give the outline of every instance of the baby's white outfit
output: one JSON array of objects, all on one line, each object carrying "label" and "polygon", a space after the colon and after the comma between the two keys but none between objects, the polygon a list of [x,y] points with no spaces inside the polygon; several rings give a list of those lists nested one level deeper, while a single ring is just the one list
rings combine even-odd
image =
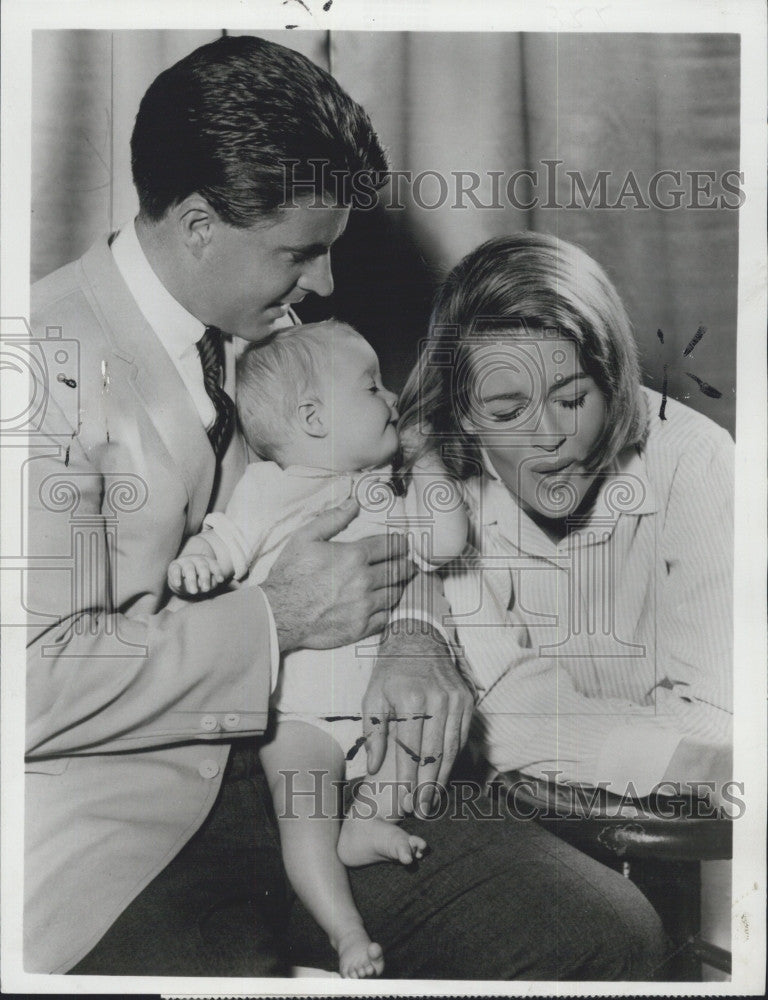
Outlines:
[{"label": "baby's white outfit", "polygon": [[[263,582],[291,534],[312,521],[317,514],[353,497],[359,502],[360,514],[333,540],[352,541],[391,530],[403,531],[407,524],[405,498],[398,497],[390,484],[391,468],[345,474],[301,466],[279,467],[275,462],[250,463],[234,491],[225,512],[212,512],[206,516],[204,537],[219,558],[225,553],[233,563],[235,578],[256,586]],[[315,725],[335,738],[347,760],[347,777],[351,779],[366,774],[366,757],[363,749],[361,704],[377,656],[380,636],[374,636],[355,644],[327,650],[303,649],[285,654],[271,704],[282,720],[293,719]],[[423,570],[430,568],[412,552],[411,556]]]}]

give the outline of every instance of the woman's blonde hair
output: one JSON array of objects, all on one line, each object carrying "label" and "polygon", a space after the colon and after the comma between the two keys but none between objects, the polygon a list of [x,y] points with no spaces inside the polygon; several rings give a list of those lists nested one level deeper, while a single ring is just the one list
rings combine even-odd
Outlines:
[{"label": "woman's blonde hair", "polygon": [[482,463],[478,443],[461,418],[468,414],[472,375],[471,348],[478,338],[526,335],[535,332],[559,335],[574,341],[583,370],[592,377],[606,400],[606,421],[586,464],[594,471],[606,467],[625,446],[643,443],[647,428],[647,410],[641,390],[637,348],[626,312],[617,291],[601,267],[583,249],[545,233],[525,232],[489,240],[460,260],[437,292],[430,321],[429,335],[419,359],[400,396],[401,432],[413,427],[426,436],[423,450],[444,444],[443,457],[450,471],[462,479],[476,474]]}]

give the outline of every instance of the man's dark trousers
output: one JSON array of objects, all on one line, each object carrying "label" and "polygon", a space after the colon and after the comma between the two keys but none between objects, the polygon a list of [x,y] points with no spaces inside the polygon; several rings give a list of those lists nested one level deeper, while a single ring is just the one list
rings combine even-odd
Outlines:
[{"label": "man's dark trousers", "polygon": [[[487,798],[477,798],[472,807],[458,808],[454,789],[448,806],[434,819],[408,819],[404,825],[429,841],[429,854],[415,867],[381,863],[350,871],[353,892],[370,937],[384,948],[386,977],[508,980],[650,980],[662,962],[665,942],[659,919],[643,895],[629,882],[529,821],[489,817],[498,812]],[[204,825],[168,867],[131,904],[92,951],[71,972],[83,974],[197,976],[286,976],[293,964],[337,969],[336,956],[322,931],[288,889],[280,857],[279,838],[267,786],[252,741],[241,741],[232,753],[219,798]]]}]

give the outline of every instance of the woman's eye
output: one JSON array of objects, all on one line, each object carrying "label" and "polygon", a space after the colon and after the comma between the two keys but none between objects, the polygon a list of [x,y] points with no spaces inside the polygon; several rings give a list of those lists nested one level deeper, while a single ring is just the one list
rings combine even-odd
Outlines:
[{"label": "woman's eye", "polygon": [[380,391],[377,385],[374,383],[369,387],[369,391],[375,394],[379,392]]},{"label": "woman's eye", "polygon": [[517,419],[525,411],[526,407],[524,406],[520,406],[511,411],[500,413],[495,413],[491,415],[493,420],[497,422],[508,422]]},{"label": "woman's eye", "polygon": [[560,400],[560,404],[566,409],[571,410],[582,407],[584,405],[586,397],[586,392],[580,396],[572,400]]}]

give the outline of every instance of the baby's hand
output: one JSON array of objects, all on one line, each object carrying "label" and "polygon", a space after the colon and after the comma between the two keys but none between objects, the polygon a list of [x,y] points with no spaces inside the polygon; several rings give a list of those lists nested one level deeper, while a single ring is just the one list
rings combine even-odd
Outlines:
[{"label": "baby's hand", "polygon": [[175,593],[181,596],[192,596],[208,592],[225,581],[225,576],[216,560],[204,555],[192,554],[181,556],[172,562],[168,569],[167,577],[169,588]]}]

